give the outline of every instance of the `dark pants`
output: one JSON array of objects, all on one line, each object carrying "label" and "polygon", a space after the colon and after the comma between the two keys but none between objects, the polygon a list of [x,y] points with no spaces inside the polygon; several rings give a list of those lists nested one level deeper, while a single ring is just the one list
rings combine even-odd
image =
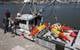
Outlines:
[{"label": "dark pants", "polygon": [[8,32],[8,25],[5,25],[4,32],[4,33]]},{"label": "dark pants", "polygon": [[8,29],[9,21],[8,19],[5,19],[5,23],[3,24],[5,24],[4,29],[4,33],[8,32],[9,27]]}]

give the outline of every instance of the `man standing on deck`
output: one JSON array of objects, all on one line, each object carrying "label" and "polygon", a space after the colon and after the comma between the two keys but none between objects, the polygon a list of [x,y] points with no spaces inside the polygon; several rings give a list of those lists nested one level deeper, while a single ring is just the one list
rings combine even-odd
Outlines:
[{"label": "man standing on deck", "polygon": [[8,32],[9,20],[11,14],[10,13],[8,9],[5,13],[4,22],[4,26],[5,24],[4,29],[4,33]]}]

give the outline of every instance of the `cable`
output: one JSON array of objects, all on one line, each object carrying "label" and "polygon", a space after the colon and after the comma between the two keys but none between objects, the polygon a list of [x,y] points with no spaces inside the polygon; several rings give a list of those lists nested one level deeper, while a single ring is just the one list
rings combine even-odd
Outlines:
[{"label": "cable", "polygon": [[38,11],[43,10],[48,7],[52,5],[54,2],[54,6],[56,1],[57,0],[53,1],[55,0],[52,0],[51,3],[50,3],[46,6],[40,9],[40,10]]},{"label": "cable", "polygon": [[26,5],[26,4],[25,2],[20,12],[21,14],[23,10]]}]

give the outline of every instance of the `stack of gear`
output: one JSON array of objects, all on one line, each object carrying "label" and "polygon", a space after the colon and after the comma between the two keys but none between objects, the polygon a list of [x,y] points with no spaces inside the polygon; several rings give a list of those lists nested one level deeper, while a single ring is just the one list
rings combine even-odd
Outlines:
[{"label": "stack of gear", "polygon": [[48,23],[44,23],[40,25],[36,27],[35,27],[31,30],[31,34],[28,36],[30,36],[34,37],[38,35],[39,33],[40,32],[46,28],[48,27]]},{"label": "stack of gear", "polygon": [[50,31],[51,31],[53,36],[62,40],[63,41],[69,41],[70,42],[71,41],[70,38],[75,38],[77,36],[76,33],[74,33],[73,29],[71,27],[62,25],[59,23],[57,23],[50,26]]}]

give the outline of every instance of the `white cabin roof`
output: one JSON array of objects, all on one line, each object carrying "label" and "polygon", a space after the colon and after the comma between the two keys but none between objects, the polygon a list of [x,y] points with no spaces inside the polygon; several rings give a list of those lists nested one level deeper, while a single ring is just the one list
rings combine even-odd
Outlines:
[{"label": "white cabin roof", "polygon": [[25,20],[31,20],[36,17],[37,16],[35,16],[31,14],[22,14],[21,17],[16,17],[16,19]]}]

